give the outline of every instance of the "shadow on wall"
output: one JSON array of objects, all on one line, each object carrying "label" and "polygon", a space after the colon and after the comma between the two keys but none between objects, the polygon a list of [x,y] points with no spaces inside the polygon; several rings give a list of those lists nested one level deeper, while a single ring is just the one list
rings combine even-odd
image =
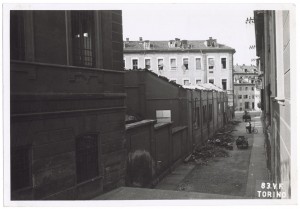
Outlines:
[{"label": "shadow on wall", "polygon": [[146,187],[151,183],[153,176],[155,172],[155,164],[149,152],[148,152],[144,150],[137,150],[132,153],[128,153],[127,166],[127,173],[126,186],[139,187]]}]

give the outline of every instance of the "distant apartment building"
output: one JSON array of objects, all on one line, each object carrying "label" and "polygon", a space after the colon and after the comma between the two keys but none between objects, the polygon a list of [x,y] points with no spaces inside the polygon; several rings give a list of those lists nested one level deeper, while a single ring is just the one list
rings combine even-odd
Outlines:
[{"label": "distant apartment building", "polygon": [[229,95],[229,105],[233,107],[233,54],[235,53],[235,49],[219,43],[211,37],[207,40],[180,40],[179,38],[175,38],[175,40],[163,41],[154,41],[144,40],[140,37],[139,41],[131,41],[127,38],[124,42],[124,63],[125,69],[133,69],[146,68],[161,76],[167,77],[170,80],[182,85],[199,85],[205,83],[211,83],[227,91]]},{"label": "distant apartment building", "polygon": [[260,101],[260,92],[256,87],[258,79],[258,71],[256,66],[250,65],[235,65],[234,68],[234,84],[235,110],[243,111],[246,110],[257,110],[259,109],[258,104]]}]

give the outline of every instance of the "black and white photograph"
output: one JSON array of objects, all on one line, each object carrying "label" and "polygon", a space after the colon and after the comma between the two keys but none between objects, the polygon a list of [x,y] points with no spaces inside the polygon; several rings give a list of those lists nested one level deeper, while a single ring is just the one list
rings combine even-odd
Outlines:
[{"label": "black and white photograph", "polygon": [[297,163],[296,70],[296,5],[291,3],[279,4],[202,4],[198,3],[72,4],[8,4],[3,4],[3,192],[4,206],[71,206],[150,205],[154,203],[176,205],[223,204],[265,204],[284,204],[293,205],[297,203]]}]

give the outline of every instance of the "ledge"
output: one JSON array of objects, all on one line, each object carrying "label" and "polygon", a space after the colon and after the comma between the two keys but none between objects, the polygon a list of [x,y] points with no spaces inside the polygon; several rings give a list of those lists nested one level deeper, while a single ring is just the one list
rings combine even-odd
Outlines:
[{"label": "ledge", "polygon": [[65,114],[77,114],[89,112],[93,112],[110,111],[125,110],[126,108],[125,106],[121,106],[121,107],[100,108],[96,109],[89,109],[71,110],[60,111],[48,112],[43,112],[27,113],[23,113],[11,114],[11,118],[19,118],[36,117],[42,117],[42,118],[46,116],[60,115]]},{"label": "ledge", "polygon": [[154,124],[156,121],[157,120],[153,120],[149,119],[150,120],[144,120],[129,124],[126,124],[125,129],[128,130],[133,129],[139,127],[145,126],[150,124]]},{"label": "ledge", "polygon": [[173,124],[172,120],[171,122],[162,123],[158,123],[154,125],[154,129],[157,130],[162,128],[166,126],[172,125]]},{"label": "ledge", "polygon": [[18,64],[32,65],[36,66],[53,67],[69,69],[87,70],[92,71],[100,72],[115,73],[120,73],[124,74],[125,72],[124,70],[120,71],[105,69],[95,68],[87,67],[83,67],[68,65],[53,64],[47,63],[31,62],[27,61],[11,60],[11,63]]},{"label": "ledge", "polygon": [[174,127],[172,130],[172,134],[174,134],[181,131],[188,128],[186,127],[188,126],[177,126],[179,127]]},{"label": "ledge", "polygon": [[68,99],[102,99],[109,98],[107,99],[114,98],[124,98],[126,97],[126,93],[12,93],[11,95],[11,99],[14,100],[54,100],[59,99],[57,100]]}]

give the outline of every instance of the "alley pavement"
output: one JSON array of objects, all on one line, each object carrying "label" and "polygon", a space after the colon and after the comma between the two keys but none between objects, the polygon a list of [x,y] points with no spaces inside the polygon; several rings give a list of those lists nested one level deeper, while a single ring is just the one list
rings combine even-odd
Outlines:
[{"label": "alley pavement", "polygon": [[[260,112],[251,112],[252,123],[258,130],[257,134],[252,133],[250,134],[246,133],[245,123],[243,121],[235,127],[232,135],[236,138],[238,136],[243,135],[248,139],[249,143],[248,149],[238,149],[234,143],[234,150],[229,150],[229,157],[219,157],[210,159],[206,165],[198,165],[194,163],[183,163],[165,178],[153,189],[134,188],[122,187],[95,198],[99,200],[121,200],[132,200],[171,199],[248,199],[257,198],[257,192],[260,188],[260,183],[268,180],[268,177],[264,147],[264,136],[262,131],[262,127],[260,119]],[[235,120],[242,120],[242,114],[237,113]]]}]

